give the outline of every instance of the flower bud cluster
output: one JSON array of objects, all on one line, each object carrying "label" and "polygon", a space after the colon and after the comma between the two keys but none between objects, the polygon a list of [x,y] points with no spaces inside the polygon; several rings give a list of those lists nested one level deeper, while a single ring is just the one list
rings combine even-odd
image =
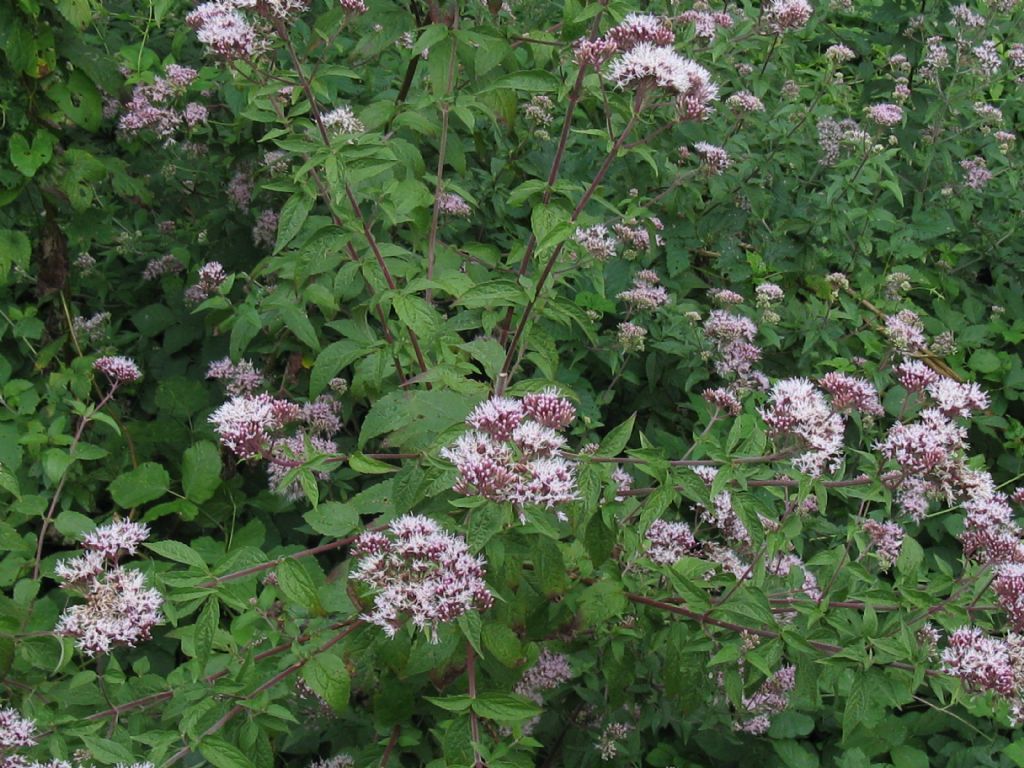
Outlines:
[{"label": "flower bud cluster", "polygon": [[105,356],[97,359],[93,364],[93,369],[104,374],[115,387],[122,384],[138,381],[142,375],[140,369],[132,359],[121,356]]}]

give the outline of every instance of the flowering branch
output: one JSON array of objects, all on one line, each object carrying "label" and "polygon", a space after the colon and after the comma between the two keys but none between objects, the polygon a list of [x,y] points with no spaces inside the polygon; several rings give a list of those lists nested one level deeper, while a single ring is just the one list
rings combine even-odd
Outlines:
[{"label": "flowering branch", "polygon": [[[543,288],[566,243],[563,239],[554,249],[538,278],[534,291],[534,296],[526,305],[506,350],[506,354],[497,384],[499,387],[507,381],[511,374],[516,358],[517,349],[530,317],[542,293]],[[641,112],[644,94],[642,90],[636,94],[633,110],[625,127],[612,146],[600,167],[569,218],[569,225],[575,222],[601,183],[633,128]],[[496,387],[496,394],[504,393]]]},{"label": "flowering branch", "polygon": [[[325,147],[330,147],[330,138],[317,101],[308,78],[304,75],[301,64],[290,38],[286,25],[280,20],[276,20],[276,30],[284,42],[302,89],[310,106],[311,113]],[[396,290],[397,285],[384,259],[383,255],[357,200],[350,184],[346,181],[344,185],[344,191],[353,213],[361,225],[366,240],[371,249],[389,289]],[[422,373],[426,373],[428,368],[416,334],[411,328],[406,328],[409,338]]]}]

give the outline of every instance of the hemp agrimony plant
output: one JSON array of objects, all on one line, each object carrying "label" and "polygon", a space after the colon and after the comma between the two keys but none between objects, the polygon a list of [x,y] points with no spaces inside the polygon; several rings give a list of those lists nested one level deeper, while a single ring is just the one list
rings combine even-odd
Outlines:
[{"label": "hemp agrimony plant", "polygon": [[112,0],[26,0],[0,8],[4,128],[0,159],[0,767],[536,766],[820,765],[1024,765],[1024,408],[1021,183],[1016,133],[1024,78],[1023,12],[1013,0],[960,4],[775,1],[759,4],[411,0],[159,0],[146,6]]}]

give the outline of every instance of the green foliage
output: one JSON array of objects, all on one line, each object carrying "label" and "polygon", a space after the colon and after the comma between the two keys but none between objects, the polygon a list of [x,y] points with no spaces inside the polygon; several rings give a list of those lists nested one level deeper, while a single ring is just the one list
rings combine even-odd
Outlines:
[{"label": "green foliage", "polygon": [[[954,9],[911,2],[821,3],[791,29],[772,28],[774,4],[712,5],[735,22],[702,37],[692,21],[702,4],[607,2],[381,2],[237,3],[260,45],[250,56],[215,56],[199,41],[185,0],[23,0],[1,4],[0,288],[0,704],[36,721],[37,746],[0,748],[0,762],[268,768],[348,754],[357,766],[725,765],[828,766],[1024,765],[1012,708],[1024,699],[1015,610],[995,555],[963,544],[980,497],[1017,553],[1022,533],[1002,506],[1024,475],[1024,280],[1020,151],[1011,130],[1021,119],[1024,12],[1007,0]],[[556,456],[570,467],[572,499],[542,500],[536,487],[488,490],[455,466],[468,415],[495,394],[523,400],[552,386],[576,409]],[[454,600],[443,620],[401,611],[382,621],[379,603],[425,593],[369,587],[371,536],[408,513],[436,521],[467,556],[438,570],[449,582],[478,557],[490,605]],[[616,82],[614,63],[583,67],[573,48],[641,11],[673,18],[674,50],[706,68],[718,94],[700,120],[665,82]],[[894,369],[906,357],[989,393],[971,414],[945,414],[964,444],[930,454],[956,471],[908,470],[880,447],[896,424],[917,424],[939,397],[907,390]],[[159,592],[161,623],[97,653],[63,622],[81,606],[131,595],[133,578]],[[839,413],[841,445],[817,471],[800,462],[816,441],[772,418],[774,383],[810,379],[827,415]],[[1017,662],[1009,692],[940,660],[952,632],[974,625]],[[103,573],[69,578],[84,542],[121,520],[147,525],[149,539],[107,553]],[[848,408],[821,380],[832,371],[859,377],[880,395],[878,408]],[[257,393],[272,404],[232,445],[223,409]],[[541,469],[519,435],[497,464],[540,485]],[[724,338],[708,329],[715,310],[757,330]],[[129,356],[143,373],[118,380],[96,359]],[[903,540],[888,552],[872,524],[894,523]],[[736,338],[758,345],[748,371],[736,365]],[[870,116],[878,103],[902,105],[892,126]],[[916,513],[906,499],[917,479],[930,484]],[[895,316],[921,335],[900,341]],[[666,296],[658,308],[629,294]]]}]

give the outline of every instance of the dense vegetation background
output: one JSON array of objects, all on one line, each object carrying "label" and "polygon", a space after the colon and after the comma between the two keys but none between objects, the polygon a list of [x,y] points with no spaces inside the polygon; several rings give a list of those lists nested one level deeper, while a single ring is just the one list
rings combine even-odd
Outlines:
[{"label": "dense vegetation background", "polygon": [[307,766],[715,766],[1024,766],[1024,537],[1015,519],[1024,504],[1024,319],[1019,124],[1024,76],[1024,13],[1014,0],[714,3],[289,0],[10,0],[0,8],[0,658],[0,766]]}]

